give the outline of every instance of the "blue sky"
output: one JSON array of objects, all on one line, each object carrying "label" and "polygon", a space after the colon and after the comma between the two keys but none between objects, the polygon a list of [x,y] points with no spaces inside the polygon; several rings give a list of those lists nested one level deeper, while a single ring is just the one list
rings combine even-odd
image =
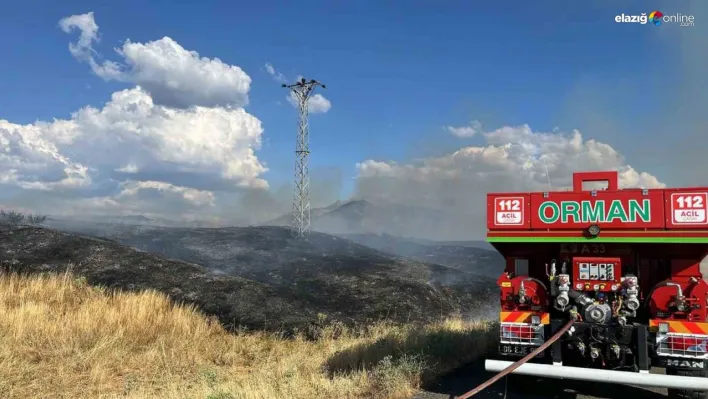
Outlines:
[{"label": "blue sky", "polygon": [[[202,1],[198,2],[130,1],[115,2],[13,2],[5,6],[0,24],[0,48],[7,59],[0,66],[0,118],[19,124],[65,117],[86,104],[101,107],[114,91],[131,86],[102,80],[70,55],[67,44],[76,40],[77,34],[67,35],[58,28],[60,18],[94,11],[101,41],[93,46],[105,59],[118,59],[112,49],[126,41],[145,42],[169,36],[185,48],[242,68],[253,79],[247,111],[262,121],[264,146],[256,155],[272,169],[264,176],[274,187],[292,176],[295,125],[295,110],[284,101],[285,91],[263,68],[267,61],[291,79],[300,74],[323,81],[329,88],[321,92],[333,103],[330,112],[311,116],[312,169],[337,168],[344,177],[343,197],[352,191],[356,163],[368,159],[406,161],[412,158],[440,155],[467,145],[485,145],[482,137],[460,139],[446,132],[443,126],[461,126],[478,119],[486,129],[527,124],[535,131],[581,129],[585,139],[598,138],[628,157],[627,162],[666,181],[671,171],[637,154],[637,140],[651,141],[652,116],[660,115],[675,98],[655,94],[658,85],[680,84],[679,47],[672,43],[675,27],[614,23],[614,16],[622,12],[637,14],[659,8],[670,14],[665,2],[629,1],[619,2],[505,1],[485,2],[417,1],[395,7],[378,1],[349,2],[347,6],[315,1],[273,2]],[[661,148],[650,148],[643,153],[658,154]]]}]

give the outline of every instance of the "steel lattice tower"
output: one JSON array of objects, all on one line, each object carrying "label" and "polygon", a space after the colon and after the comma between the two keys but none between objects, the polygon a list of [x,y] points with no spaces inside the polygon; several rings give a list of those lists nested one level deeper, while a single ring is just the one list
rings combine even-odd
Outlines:
[{"label": "steel lattice tower", "polygon": [[290,85],[283,84],[282,87],[290,89],[298,103],[299,114],[298,123],[298,130],[295,153],[296,157],[292,214],[293,218],[292,223],[292,231],[294,236],[299,238],[304,236],[310,232],[310,207],[309,184],[309,146],[308,101],[315,89],[319,85],[326,89],[325,85],[315,80],[306,81],[305,77],[300,79],[302,80]]}]

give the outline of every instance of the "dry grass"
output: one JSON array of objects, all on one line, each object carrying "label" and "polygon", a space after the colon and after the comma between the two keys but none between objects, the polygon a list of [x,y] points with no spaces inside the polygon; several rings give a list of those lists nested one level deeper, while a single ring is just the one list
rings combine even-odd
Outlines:
[{"label": "dry grass", "polygon": [[207,399],[248,398],[404,398],[412,395],[424,379],[482,355],[493,345],[495,335],[485,323],[450,320],[418,329],[381,323],[356,332],[336,326],[325,328],[317,341],[308,341],[302,338],[286,339],[270,334],[253,332],[227,333],[216,320],[207,318],[190,307],[176,306],[162,294],[151,292],[136,294],[112,292],[89,286],[83,280],[67,275],[34,277],[0,274],[0,398],[203,398]]}]

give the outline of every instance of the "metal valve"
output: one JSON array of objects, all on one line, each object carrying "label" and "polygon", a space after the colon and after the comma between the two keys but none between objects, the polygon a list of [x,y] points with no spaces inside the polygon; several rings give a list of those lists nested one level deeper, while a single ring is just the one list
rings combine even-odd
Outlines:
[{"label": "metal valve", "polygon": [[569,275],[565,274],[559,274],[558,277],[558,294],[555,301],[558,308],[563,309],[570,304],[570,300],[569,296],[570,284],[570,280]]},{"label": "metal valve", "polygon": [[626,276],[624,282],[627,288],[626,291],[627,298],[625,302],[626,307],[632,311],[636,311],[640,307],[640,303],[638,298],[639,292],[638,281],[637,277],[633,276]]},{"label": "metal valve", "polygon": [[600,355],[600,350],[597,348],[592,348],[591,347],[590,356],[593,359],[597,359]]},{"label": "metal valve", "polygon": [[615,344],[611,345],[610,349],[615,358],[619,358],[620,356],[620,349],[619,345],[618,345]]},{"label": "metal valve", "polygon": [[585,354],[586,348],[585,344],[581,341],[578,341],[577,344],[577,348],[580,353],[581,356],[584,356]]}]

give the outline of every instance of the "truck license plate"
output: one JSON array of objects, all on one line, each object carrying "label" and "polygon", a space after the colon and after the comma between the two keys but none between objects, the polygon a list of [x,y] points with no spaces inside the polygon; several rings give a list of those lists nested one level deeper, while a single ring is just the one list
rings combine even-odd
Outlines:
[{"label": "truck license plate", "polygon": [[[521,345],[503,344],[499,344],[499,353],[504,355],[521,356],[526,356],[538,347],[533,346]],[[540,352],[535,358],[540,358],[544,356],[544,352]]]}]

